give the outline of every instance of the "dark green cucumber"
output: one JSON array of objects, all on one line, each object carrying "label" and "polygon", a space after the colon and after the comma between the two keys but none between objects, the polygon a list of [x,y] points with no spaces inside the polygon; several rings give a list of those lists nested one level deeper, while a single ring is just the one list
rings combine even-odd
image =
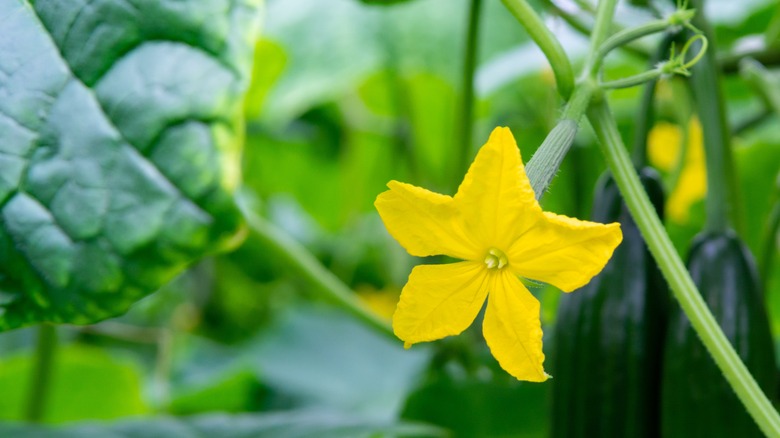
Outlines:
[{"label": "dark green cucumber", "polygon": [[[659,434],[660,388],[660,373],[669,294],[666,283],[652,258],[636,225],[633,221],[612,178],[604,176],[596,193],[592,217],[597,222],[621,222],[623,240],[604,270],[583,288],[561,297],[554,333],[551,367],[553,391],[551,436],[556,437],[655,437]],[[640,173],[642,182],[660,216],[663,212],[664,198],[660,179],[655,171],[646,167]]]},{"label": "dark green cucumber", "polygon": [[[774,390],[776,377],[774,351],[770,328],[753,258],[745,246],[733,232],[704,232],[695,238],[690,251],[687,266],[695,283],[724,332],[762,389],[770,396]],[[761,433],[732,390],[692,328],[688,319],[676,303],[671,311],[665,354],[662,396],[662,429],[665,437],[709,437],[761,437]]]}]

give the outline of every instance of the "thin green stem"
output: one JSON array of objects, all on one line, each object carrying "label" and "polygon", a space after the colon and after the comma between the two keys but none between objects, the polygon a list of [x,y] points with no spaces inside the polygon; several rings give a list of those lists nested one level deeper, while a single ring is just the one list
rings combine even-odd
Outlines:
[{"label": "thin green stem", "polygon": [[504,4],[522,25],[546,57],[554,73],[559,93],[564,99],[568,99],[574,87],[574,73],[568,57],[557,39],[544,24],[542,20],[526,0],[501,0]]},{"label": "thin green stem", "polygon": [[[632,155],[632,161],[637,168],[641,168],[645,166],[647,162],[647,153],[648,135],[654,121],[654,103],[657,81],[652,81],[645,84],[639,107],[636,116],[634,137]],[[657,49],[649,61],[649,66],[654,66],[663,59],[665,59],[673,41],[677,37],[673,34],[668,34],[662,38]]]},{"label": "thin green stem", "polygon": [[[588,14],[593,15],[596,13],[596,7],[588,1],[580,0],[574,0],[574,3],[583,11]],[[598,2],[598,0],[595,1]]]},{"label": "thin green stem", "polygon": [[593,84],[587,81],[584,81],[578,85],[576,91],[563,110],[561,120],[570,120],[578,123],[585,114],[589,105],[594,92],[594,88]]},{"label": "thin green stem", "polygon": [[634,219],[641,231],[649,248],[686,315],[711,355],[742,402],[761,429],[768,436],[780,436],[780,418],[771,403],[755,381],[725,336],[697,289],[675,249],[643,188],[635,169],[624,147],[615,123],[606,102],[602,101],[593,105],[588,113],[589,120],[594,128],[607,163]]},{"label": "thin green stem", "polygon": [[[526,166],[526,171],[537,199],[541,198],[557,172],[563,160],[568,152],[577,132],[579,121],[586,111],[596,88],[595,81],[586,75],[577,85],[573,94],[562,114],[562,118],[549,134]],[[600,38],[597,44],[592,42],[591,48],[586,65],[592,65],[597,54],[601,42],[606,36],[616,4],[616,0],[603,0],[599,5],[598,15],[596,21],[596,28],[601,29],[598,37],[594,34],[593,38]],[[519,11],[514,13],[531,34],[531,28],[534,24],[534,19],[521,19]],[[511,8],[509,4],[514,2],[503,0],[506,6]],[[523,2],[518,2],[523,4],[530,9],[528,5]],[[545,31],[549,32],[540,22]]]},{"label": "thin green stem", "polygon": [[629,88],[651,82],[654,82],[665,73],[659,69],[652,69],[639,74],[609,81],[602,82],[599,84],[602,89],[614,89]]},{"label": "thin green stem", "polygon": [[769,44],[775,43],[780,40],[780,4],[777,4],[775,8],[774,12],[766,29],[764,33],[764,41],[771,43]]},{"label": "thin green stem", "polygon": [[771,109],[767,107],[763,107],[758,111],[735,123],[731,129],[732,135],[737,136],[760,125],[767,120],[773,113]]},{"label": "thin green stem", "polygon": [[[552,0],[546,0],[545,3],[551,8],[554,13],[560,17],[566,22],[575,30],[584,36],[589,37],[592,33],[591,27],[574,14],[570,13],[559,6]],[[619,48],[625,51],[643,59],[648,59],[651,55],[644,46],[635,42],[631,42]],[[616,28],[618,26],[612,26]]]},{"label": "thin green stem", "polygon": [[463,63],[461,82],[461,102],[459,122],[456,127],[456,138],[459,143],[456,154],[456,162],[454,168],[455,181],[459,181],[462,175],[466,173],[471,158],[469,153],[471,148],[473,133],[474,82],[477,59],[478,37],[479,31],[482,0],[471,0],[469,9],[466,41],[464,46]]},{"label": "thin green stem", "polygon": [[[707,173],[707,194],[705,203],[706,215],[706,228],[711,231],[721,231],[733,226],[739,234],[743,235],[742,222],[740,218],[734,166],[731,148],[731,141],[727,119],[725,101],[719,79],[719,73],[715,56],[717,49],[712,30],[703,14],[697,14],[692,23],[704,33],[711,47],[692,68],[692,78],[690,85],[693,92],[697,113],[702,126]],[[692,0],[692,6],[700,11],[704,11],[703,2],[699,0]]]},{"label": "thin green stem", "polygon": [[154,383],[153,404],[157,409],[166,411],[170,409],[171,395],[171,370],[173,362],[174,344],[174,333],[170,329],[165,329],[158,332],[156,340],[156,348],[157,348],[152,376],[152,379]]},{"label": "thin green stem", "polygon": [[27,406],[25,418],[28,422],[37,423],[41,422],[44,417],[49,391],[57,344],[57,336],[55,326],[47,323],[38,326],[38,335],[36,345],[34,366],[32,372],[27,401]]},{"label": "thin green stem", "polygon": [[750,58],[755,60],[768,67],[780,65],[780,47],[775,46],[754,50],[749,50],[732,53],[719,59],[719,65],[724,74],[732,74],[739,73],[740,67],[740,62],[744,59]]},{"label": "thin green stem", "polygon": [[258,215],[251,209],[249,200],[246,196],[238,195],[237,200],[240,208],[250,229],[254,232],[254,237],[258,238],[273,257],[283,261],[284,265],[292,267],[300,277],[313,286],[312,291],[317,297],[338,307],[375,330],[379,333],[397,341],[390,326],[361,304],[350,288],[331,272],[327,269],[305,248],[281,230]]},{"label": "thin green stem", "polygon": [[776,247],[777,243],[777,236],[780,231],[780,174],[778,172],[773,199],[772,208],[767,219],[761,242],[761,248],[758,261],[759,275],[762,285],[762,290],[766,292],[768,290],[768,286],[773,260],[777,251]]},{"label": "thin green stem", "polygon": [[595,79],[598,71],[601,65],[602,58],[597,57],[601,46],[608,36],[612,25],[612,21],[618,0],[600,0],[597,7],[597,11],[592,34],[590,40],[589,50],[586,59],[586,64],[584,69],[584,73]]},{"label": "thin green stem", "polygon": [[[557,172],[575,137],[579,121],[587,109],[596,88],[595,81],[588,77],[578,82],[575,91],[564,110],[562,118],[548,135],[545,140],[528,163],[526,169],[537,199],[541,198]],[[601,41],[606,37],[616,5],[616,0],[603,0],[599,4],[595,27],[601,29],[598,37],[594,32],[593,38],[600,38],[597,44],[592,42],[587,64],[592,65],[597,54]],[[516,16],[527,29],[533,25],[533,20],[525,21],[518,16],[518,12],[514,12]],[[504,0],[505,5],[511,8],[508,3],[515,3]],[[545,26],[539,24],[548,32]],[[524,4],[530,9],[524,2],[519,2]]]},{"label": "thin green stem", "polygon": [[[649,35],[665,31],[671,25],[668,19],[662,20],[655,20],[637,27],[625,29],[607,38],[599,48],[596,54],[597,59],[604,59],[611,51],[628,43]],[[599,67],[597,65],[592,67]]]},{"label": "thin green stem", "polygon": [[385,53],[386,73],[391,92],[389,93],[396,120],[394,128],[395,133],[393,146],[395,150],[394,154],[399,163],[404,162],[409,170],[409,176],[412,181],[420,181],[421,172],[418,158],[412,146],[410,130],[411,99],[408,88],[401,74],[399,50],[394,40],[390,37],[392,33],[390,24],[386,21],[380,21],[380,42]]},{"label": "thin green stem", "polygon": [[681,113],[683,112],[679,110],[678,119],[678,126],[680,126],[682,134],[678,146],[678,151],[677,156],[674,161],[675,165],[671,170],[668,176],[668,187],[674,188],[678,186],[682,174],[687,162],[687,158],[691,147],[690,143],[691,135],[691,130],[690,115],[683,117]]},{"label": "thin green stem", "polygon": [[641,168],[647,165],[647,156],[648,136],[653,123],[655,114],[654,107],[655,92],[657,81],[652,81],[645,84],[639,107],[636,114],[635,127],[632,155],[632,161],[636,168]]},{"label": "thin green stem", "polygon": [[586,83],[577,86],[573,95],[565,108],[561,119],[548,135],[526,166],[526,171],[537,199],[540,199],[556,174],[574,139],[578,128],[578,124],[589,104],[593,91],[593,87]]},{"label": "thin green stem", "polygon": [[590,36],[591,32],[589,25],[584,22],[578,17],[570,13],[559,6],[552,0],[546,0],[544,3],[557,15],[569,24],[573,29],[577,31],[581,34],[585,36]]},{"label": "thin green stem", "polygon": [[760,63],[752,59],[745,59],[740,64],[740,74],[744,81],[750,85],[756,93],[762,102],[764,107],[762,111],[749,118],[735,127],[733,133],[737,134],[737,129],[743,130],[759,123],[774,110],[780,112],[780,96],[773,80],[770,79],[770,75],[766,68]]},{"label": "thin green stem", "polygon": [[[702,34],[695,34],[683,47],[679,55],[675,55],[671,59],[657,65],[652,69],[639,74],[610,81],[602,82],[599,86],[604,89],[610,89],[627,88],[639,85],[656,80],[663,75],[670,74],[678,74],[686,76],[690,75],[689,69],[697,64],[704,56],[707,50],[708,40]],[[699,41],[701,42],[698,52],[690,60],[686,60],[688,50]],[[594,68],[590,73],[593,77],[597,77],[598,68]]]}]

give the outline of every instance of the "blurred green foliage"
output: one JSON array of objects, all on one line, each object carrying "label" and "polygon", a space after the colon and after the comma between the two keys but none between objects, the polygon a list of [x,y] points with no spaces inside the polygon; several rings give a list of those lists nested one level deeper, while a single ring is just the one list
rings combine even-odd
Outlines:
[{"label": "blurred green foliage", "polygon": [[[441,426],[458,436],[544,437],[553,421],[548,412],[549,385],[518,383],[502,373],[479,340],[479,324],[460,337],[406,350],[326,306],[312,303],[309,288],[250,235],[234,252],[206,258],[119,318],[86,327],[60,327],[64,345],[58,355],[45,421],[54,423],[144,415],[143,419],[69,425],[45,436],[190,436],[194,434],[222,436],[438,436],[442,430],[407,424],[409,420]],[[392,178],[449,194],[456,190],[451,169],[459,96],[459,73],[466,22],[467,0],[415,0],[379,7],[356,0],[267,0],[261,38],[256,43],[252,79],[243,108],[246,119],[243,182],[269,220],[300,242],[352,289],[396,297],[414,264],[433,261],[410,257],[386,233],[373,208],[373,200]],[[527,162],[556,121],[561,103],[542,55],[499,2],[484,2],[476,84],[477,101],[472,154],[496,125],[511,127],[524,157]],[[775,180],[780,169],[780,119],[775,114],[737,134],[734,143],[745,228],[742,236],[754,254],[760,255],[766,242],[764,227],[776,196]],[[582,218],[590,216],[593,186],[604,167],[588,125],[584,122],[574,146],[542,201],[546,210]],[[20,420],[34,340],[28,329],[0,334],[0,419]],[[734,11],[712,15],[724,57],[751,44],[748,37],[768,27],[774,2],[755,0]],[[724,84],[734,125],[760,112],[762,101],[740,76],[730,75]],[[624,139],[631,139],[639,92],[631,88],[609,94]],[[683,254],[704,220],[702,205],[694,205],[688,224],[667,226],[676,246]],[[774,334],[780,337],[780,257],[775,256],[766,291]],[[607,77],[638,73],[645,68],[645,59],[619,52],[608,60]],[[577,63],[586,41],[556,18],[549,23]],[[560,291],[548,287],[532,289],[542,302],[545,330],[554,322]],[[42,431],[19,425],[1,425],[0,436],[35,436]],[[657,103],[657,119],[673,121],[676,95]],[[650,16],[647,11],[631,8],[617,19],[628,25]],[[726,8],[725,2],[712,2],[712,9]]]}]

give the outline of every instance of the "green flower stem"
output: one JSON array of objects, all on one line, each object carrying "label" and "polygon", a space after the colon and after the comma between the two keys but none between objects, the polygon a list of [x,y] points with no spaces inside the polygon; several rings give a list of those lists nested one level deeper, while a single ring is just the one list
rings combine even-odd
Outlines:
[{"label": "green flower stem", "polygon": [[649,248],[671,287],[673,292],[707,349],[742,402],[761,429],[768,436],[780,436],[780,417],[745,366],[723,333],[698,291],[684,265],[674,248],[665,230],[640,182],[639,178],[629,157],[625,150],[614,120],[605,101],[593,104],[588,112],[588,116],[599,140],[602,152],[633,217],[641,231]]},{"label": "green flower stem", "polygon": [[36,344],[34,367],[32,371],[28,395],[27,406],[25,417],[26,421],[33,423],[37,423],[42,422],[45,412],[57,344],[56,326],[44,322],[38,329],[38,336]]},{"label": "green flower stem", "polygon": [[522,25],[546,57],[554,73],[559,93],[564,99],[568,99],[574,87],[574,73],[568,57],[557,39],[547,28],[540,17],[533,9],[526,0],[501,0],[504,4]]},{"label": "green flower stem", "polygon": [[593,91],[593,87],[586,83],[577,86],[574,93],[565,108],[561,119],[548,135],[526,166],[526,171],[535,193],[536,198],[540,199],[551,182],[568,151],[576,135],[579,121],[584,114],[589,104]]},{"label": "green flower stem", "polygon": [[397,340],[390,326],[361,304],[352,290],[330,271],[323,266],[308,250],[285,233],[252,211],[249,200],[246,196],[238,195],[237,202],[249,227],[269,252],[286,266],[292,267],[300,277],[313,286],[312,292],[317,297],[338,307],[381,334],[397,342]]},{"label": "green flower stem", "polygon": [[526,171],[537,200],[541,198],[557,172],[575,137],[578,127],[578,123],[569,119],[562,119],[558,123],[550,132],[526,166]]},{"label": "green flower stem", "polygon": [[456,164],[454,168],[454,181],[459,181],[468,169],[470,158],[470,150],[472,142],[473,132],[474,82],[475,71],[477,62],[478,39],[482,0],[471,0],[469,9],[467,35],[464,50],[461,88],[460,119],[457,125],[456,139],[459,143],[456,153]]},{"label": "green flower stem", "polygon": [[[577,132],[579,121],[587,109],[596,86],[594,80],[585,75],[583,80],[579,81],[564,111],[561,119],[549,134],[526,166],[526,171],[537,199],[541,198],[554,177],[562,161],[568,152]],[[569,94],[562,91],[562,84],[570,79],[559,79],[559,72],[563,71],[566,78],[573,78],[570,64],[558,41],[544,25],[539,17],[524,0],[502,0],[541,48],[547,57],[555,73],[560,93],[566,98]],[[586,65],[594,65],[601,61],[594,61],[598,55],[601,44],[606,37],[611,25],[611,18],[618,0],[603,0],[599,3],[589,55]],[[586,68],[586,72],[591,70]]]}]

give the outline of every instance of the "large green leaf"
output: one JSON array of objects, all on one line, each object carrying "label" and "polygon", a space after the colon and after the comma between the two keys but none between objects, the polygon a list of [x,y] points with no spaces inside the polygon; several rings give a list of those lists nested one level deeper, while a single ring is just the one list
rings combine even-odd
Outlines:
[{"label": "large green leaf", "polygon": [[247,85],[260,0],[218,0],[198,1],[146,0],[121,1],[107,0],[5,0],[0,3],[0,229],[0,331],[38,322],[88,323],[124,312],[133,302],[159,287],[193,260],[227,242],[242,225],[230,195],[238,181],[237,161],[243,130],[241,120],[243,92]]},{"label": "large green leaf", "polygon": [[247,357],[268,386],[279,391],[284,391],[295,404],[302,407],[329,409],[383,419],[395,418],[407,393],[419,378],[429,360],[430,352],[424,345],[405,351],[401,343],[387,340],[347,318],[341,313],[318,307],[300,307],[283,316],[274,327],[259,336],[247,352]]},{"label": "large green leaf", "polygon": [[417,437],[431,437],[444,436],[442,429],[427,425],[369,420],[326,413],[308,412],[290,412],[253,415],[236,415],[212,414],[187,418],[164,417],[123,421],[115,423],[91,423],[79,424],[57,429],[29,425],[15,424],[0,425],[0,436],[16,437],[55,438],[95,438],[99,437],[128,438],[164,437],[169,438],[207,437],[260,438],[371,438],[412,436]]}]

